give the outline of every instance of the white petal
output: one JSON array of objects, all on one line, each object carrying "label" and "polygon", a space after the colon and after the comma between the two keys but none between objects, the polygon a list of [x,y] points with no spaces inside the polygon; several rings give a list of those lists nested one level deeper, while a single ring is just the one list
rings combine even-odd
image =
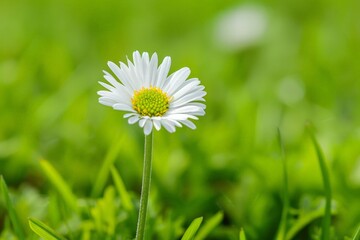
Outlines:
[{"label": "white petal", "polygon": [[111,94],[111,92],[103,90],[99,91],[98,90],[97,94],[102,97],[105,97],[113,99],[114,101],[118,101],[116,99],[116,97],[112,97]]},{"label": "white petal", "polygon": [[133,94],[133,90],[124,86],[125,85],[120,85],[116,87],[114,91],[113,89],[112,92],[118,93],[118,94],[128,98],[132,98],[131,97]]},{"label": "white petal", "polygon": [[136,111],[129,106],[125,104],[121,103],[117,103],[113,105],[113,107],[115,110],[126,111],[134,112]]},{"label": "white petal", "polygon": [[190,74],[190,69],[186,67],[183,68],[175,72],[171,79],[168,79],[166,83],[163,87],[163,90],[169,94],[170,96],[174,94],[172,93],[177,90],[185,81]]},{"label": "white petal", "polygon": [[143,80],[146,84],[146,87],[149,87],[150,85],[150,78],[147,78],[147,75],[146,75],[149,71],[150,70],[149,67],[149,54],[146,52],[145,51],[142,55],[142,59],[143,75]]},{"label": "white petal", "polygon": [[127,62],[128,62],[127,67],[128,73],[132,81],[131,83],[135,86],[135,90],[136,89],[143,86],[143,79],[140,73],[141,72],[142,74],[142,68],[140,66],[136,68],[134,64],[128,59]]},{"label": "white petal", "polygon": [[205,115],[205,111],[204,109],[197,106],[186,105],[176,108],[170,109],[166,114],[170,116],[174,115],[175,114],[187,114],[197,116],[201,116]]},{"label": "white petal", "polygon": [[128,118],[132,116],[136,116],[134,115],[140,116],[136,113],[126,113],[126,115],[125,113],[123,117],[126,118]]},{"label": "white petal", "polygon": [[112,86],[106,83],[102,82],[99,81],[98,83],[107,89],[111,91],[116,89],[115,88],[115,87]]},{"label": "white petal", "polygon": [[157,80],[155,84],[156,87],[162,88],[163,85],[165,81],[171,65],[171,58],[169,57],[165,57],[163,61],[159,67],[158,70],[158,75]]},{"label": "white petal", "polygon": [[141,118],[139,122],[139,126],[143,128],[148,119],[145,118]]},{"label": "white petal", "polygon": [[[200,93],[204,92],[206,96],[206,92],[204,91],[202,90],[204,90],[204,86],[200,85],[196,85],[198,86],[194,86],[190,89],[186,89],[188,90],[180,96],[174,99],[176,100],[188,95],[196,93]],[[177,90],[180,91],[182,88],[181,87]],[[173,96],[175,94],[174,92]]]},{"label": "white petal", "polygon": [[[107,62],[108,66],[112,71],[118,78],[119,79],[121,80],[121,77],[119,73],[120,71],[120,67],[114,63],[110,61]],[[107,78],[106,78],[111,84],[115,86],[117,81],[112,76],[112,75],[105,71],[102,71],[105,73],[104,77],[107,76]]]},{"label": "white petal", "polygon": [[148,76],[150,80],[150,85],[152,86],[156,86],[157,76],[157,70],[158,62],[158,58],[156,53],[154,53],[151,58],[149,65],[149,70],[147,74],[147,78]]},{"label": "white petal", "polygon": [[129,88],[128,88],[121,84],[119,84],[115,87],[113,87],[107,84],[99,82],[100,84],[112,92],[115,92],[121,95],[123,95],[127,97],[131,97],[133,91]]},{"label": "white petal", "polygon": [[140,88],[140,80],[136,74],[134,73],[133,72],[133,64],[129,61],[128,66],[129,64],[129,67],[125,64],[122,62],[120,62],[121,71],[119,71],[119,73],[123,80],[124,84],[124,86],[126,82],[126,85],[130,86],[130,87],[132,91],[136,90]]},{"label": "white petal", "polygon": [[204,99],[202,97],[206,95],[206,92],[195,92],[190,94],[185,95],[182,97],[173,101],[170,105],[173,105],[173,107],[177,106],[175,107],[181,106],[187,103],[194,101],[204,101]]},{"label": "white petal", "polygon": [[201,108],[196,106],[186,106],[188,105],[180,107],[179,108],[171,109],[167,112],[169,115],[178,113],[182,114],[183,112],[183,114],[196,113],[201,113],[205,111]]},{"label": "white petal", "polygon": [[171,122],[176,126],[178,127],[182,127],[182,125],[176,120],[170,118],[166,119]]},{"label": "white petal", "polygon": [[205,99],[203,98],[198,98],[194,100],[189,100],[181,102],[179,101],[172,103],[170,103],[170,109],[174,109],[185,106],[190,105],[197,102],[192,102],[194,101],[205,101]]},{"label": "white petal", "polygon": [[176,131],[176,129],[173,123],[166,119],[162,119],[161,122],[161,123],[168,132],[172,133]]},{"label": "white petal", "polygon": [[101,96],[100,95],[99,100],[103,100],[107,101],[111,102],[110,101],[114,103],[115,104],[120,102],[116,101],[118,100],[114,98],[107,95],[108,96]]},{"label": "white petal", "polygon": [[134,65],[138,67],[140,67],[142,64],[142,58],[139,52],[140,51],[134,51],[133,53],[133,57]]},{"label": "white petal", "polygon": [[186,81],[186,85],[182,86],[178,91],[172,94],[172,95],[174,99],[174,100],[179,98],[191,91],[192,91],[194,87],[198,85],[201,82],[199,81]]},{"label": "white petal", "polygon": [[100,97],[99,99],[99,103],[100,103],[107,106],[114,106],[112,105],[116,104],[116,100],[115,102],[113,99],[105,97]]},{"label": "white petal", "polygon": [[191,103],[186,104],[188,105],[197,106],[201,108],[206,109],[206,105],[202,103],[197,102],[193,102]]},{"label": "white petal", "polygon": [[[111,74],[104,70],[103,69],[104,77],[105,79],[116,88],[117,87],[122,84],[118,82]],[[116,73],[119,69],[119,67],[115,64],[109,60],[108,65],[113,72],[114,72],[116,76],[117,75]],[[119,79],[121,80],[120,77]]]},{"label": "white petal", "polygon": [[188,114],[170,114],[167,116],[165,117],[171,119],[175,120],[179,120],[179,121],[183,120],[187,120],[188,118],[197,120],[199,119],[195,116]]},{"label": "white petal", "polygon": [[111,99],[117,103],[121,103],[130,106],[132,105],[130,100],[131,99],[126,96],[116,93],[102,90],[97,92],[99,96],[105,97]]},{"label": "white petal", "polygon": [[104,90],[99,90],[101,91],[97,91],[97,94],[101,96],[106,96],[111,93],[111,92]]},{"label": "white petal", "polygon": [[142,57],[143,63],[149,64],[149,56],[148,52],[143,52]]},{"label": "white petal", "polygon": [[153,117],[152,122],[153,120],[153,124],[155,128],[155,129],[159,131],[161,128],[161,123],[159,119],[154,119]]},{"label": "white petal", "polygon": [[118,101],[119,98],[121,101],[122,97],[121,96],[115,93],[109,91],[103,90],[101,90],[97,92],[98,95],[111,98],[117,101]]},{"label": "white petal", "polygon": [[196,129],[196,125],[192,122],[188,120],[181,120],[180,122],[191,129]]},{"label": "white petal", "polygon": [[146,123],[144,127],[144,133],[145,135],[149,135],[151,133],[153,125],[151,120],[147,120],[149,121],[146,121]]},{"label": "white petal", "polygon": [[204,109],[206,109],[206,105],[202,103],[198,102],[189,102],[191,103],[181,104],[173,104],[175,103],[170,104],[170,110],[172,109],[176,109],[181,107],[185,105],[188,106],[194,106]]},{"label": "white petal", "polygon": [[139,116],[135,115],[136,116],[133,116],[129,118],[128,117],[128,122],[129,124],[133,124],[137,122],[138,120],[139,122]]},{"label": "white petal", "polygon": [[192,87],[194,88],[188,90],[185,94],[181,94],[183,95],[178,97],[181,98],[184,96],[189,95],[195,93],[200,93],[204,92],[206,96],[206,92],[204,91],[202,90],[204,90],[204,86],[200,85],[196,86]]},{"label": "white petal", "polygon": [[[144,82],[144,73],[145,67],[143,63],[143,60],[139,52],[137,51],[136,50],[133,54],[134,67],[134,71],[139,79],[140,80],[143,82]],[[129,68],[132,68],[132,64],[129,64]]]}]

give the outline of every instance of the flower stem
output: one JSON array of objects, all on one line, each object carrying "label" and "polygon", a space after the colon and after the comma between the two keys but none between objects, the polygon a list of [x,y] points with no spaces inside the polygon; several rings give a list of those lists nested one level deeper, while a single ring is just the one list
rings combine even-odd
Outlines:
[{"label": "flower stem", "polygon": [[152,151],[153,137],[153,132],[148,135],[145,135],[144,158],[143,172],[142,181],[142,187],[141,191],[140,204],[138,220],[137,227],[136,236],[136,240],[144,240],[145,226],[147,209],[149,193],[150,192],[151,174]]}]

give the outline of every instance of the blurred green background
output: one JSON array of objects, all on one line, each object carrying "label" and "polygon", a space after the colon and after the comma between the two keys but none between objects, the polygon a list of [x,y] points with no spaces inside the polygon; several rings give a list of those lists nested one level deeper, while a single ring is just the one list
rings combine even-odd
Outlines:
[{"label": "blurred green background", "polygon": [[[196,122],[197,130],[182,128],[172,135],[163,130],[155,133],[152,193],[153,199],[163,211],[184,216],[188,221],[199,216],[209,217],[220,210],[224,211],[224,220],[212,239],[226,239],[236,235],[240,227],[244,227],[250,239],[271,239],[277,230],[281,215],[283,178],[279,146],[277,142],[277,128],[281,128],[287,155],[291,206],[302,211],[317,206],[323,197],[322,180],[315,153],[304,127],[309,120],[314,124],[317,136],[326,156],[335,200],[339,212],[332,220],[337,237],[351,236],[360,220],[360,106],[360,1],[300,1],[189,1],[170,2],[165,0],[139,1],[1,0],[0,5],[0,174],[4,176],[14,195],[26,202],[27,190],[32,189],[45,197],[51,187],[39,167],[39,159],[48,159],[72,187],[77,197],[88,197],[107,152],[120,143],[116,165],[129,191],[139,194],[141,181],[143,146],[143,132],[138,126],[129,126],[121,113],[99,104],[96,92],[101,89],[102,70],[108,70],[107,61],[125,61],[136,50],[158,53],[160,59],[172,56],[172,72],[186,65],[192,70],[191,77],[198,77],[206,88],[207,114]],[[5,209],[0,207],[0,231],[4,227]],[[31,208],[22,213],[27,217],[37,211]]]}]

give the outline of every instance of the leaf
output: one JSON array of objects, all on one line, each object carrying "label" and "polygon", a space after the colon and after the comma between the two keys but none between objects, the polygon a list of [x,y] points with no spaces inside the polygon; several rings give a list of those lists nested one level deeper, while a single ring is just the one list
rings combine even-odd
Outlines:
[{"label": "leaf", "polygon": [[360,225],[359,225],[356,232],[355,231],[353,238],[352,236],[352,240],[357,240],[359,236],[360,230]]},{"label": "leaf", "polygon": [[106,232],[108,236],[113,236],[115,231],[118,213],[117,212],[115,190],[113,186],[108,186],[105,191],[104,196],[104,197],[98,200],[97,199],[96,205],[92,208],[91,208],[90,212],[97,230],[100,232]]},{"label": "leaf", "polygon": [[117,190],[121,199],[121,201],[123,205],[126,210],[130,211],[134,208],[129,194],[125,187],[125,186],[122,179],[120,175],[114,166],[112,166],[111,169],[111,173]]},{"label": "leaf", "polygon": [[73,210],[78,211],[77,199],[76,198],[69,187],[60,175],[48,161],[44,160],[40,160],[40,165],[47,176],[47,177],[57,190],[58,191],[60,195],[68,206],[70,208]]},{"label": "leaf", "polygon": [[92,196],[94,197],[98,197],[101,193],[104,188],[105,185],[108,178],[109,172],[119,152],[121,147],[123,144],[123,140],[118,138],[115,138],[114,142],[107,153],[98,175],[96,181],[92,190]]},{"label": "leaf", "polygon": [[243,228],[240,229],[239,238],[241,240],[246,240],[245,230],[244,232]]},{"label": "leaf", "polygon": [[282,212],[281,219],[276,237],[276,240],[284,240],[286,235],[287,228],[287,219],[289,208],[288,184],[287,164],[284,145],[281,134],[280,129],[278,129],[278,141],[281,153],[281,156],[283,168],[283,183],[284,181],[283,190],[283,207]]},{"label": "leaf", "polygon": [[6,183],[2,175],[1,174],[0,179],[2,192],[4,197],[5,203],[8,213],[10,217],[10,220],[13,226],[14,230],[15,233],[20,240],[26,239],[25,238],[25,234],[24,229],[15,210],[10,198],[10,197]]},{"label": "leaf", "polygon": [[[321,209],[315,210],[311,212],[305,214],[296,221],[291,227],[288,231],[286,235],[286,239],[289,240],[293,239],[298,232],[310,223],[316,219],[323,216],[324,214],[324,210],[322,207]],[[336,210],[332,210],[332,214],[336,214]]]},{"label": "leaf", "polygon": [[204,217],[200,217],[195,219],[194,219],[190,225],[185,232],[181,240],[190,240],[194,239],[194,237],[202,222],[203,218]]},{"label": "leaf", "polygon": [[205,239],[206,236],[221,222],[223,218],[223,214],[222,212],[218,212],[207,221],[196,236],[195,240],[201,240]]},{"label": "leaf", "polygon": [[29,225],[32,231],[42,238],[43,238],[46,240],[62,240],[65,239],[60,236],[52,229],[42,222],[36,219],[30,218],[29,219]]},{"label": "leaf", "polygon": [[331,215],[331,201],[332,197],[330,180],[328,171],[326,166],[326,162],[320,146],[317,141],[313,133],[310,128],[311,127],[308,127],[309,133],[315,149],[320,167],[322,176],[325,193],[325,211],[323,219],[322,234],[322,240],[326,240],[330,239],[330,235]]}]

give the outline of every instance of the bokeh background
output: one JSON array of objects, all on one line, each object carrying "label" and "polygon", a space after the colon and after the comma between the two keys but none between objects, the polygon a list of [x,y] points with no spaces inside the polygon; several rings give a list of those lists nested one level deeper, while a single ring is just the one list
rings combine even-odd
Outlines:
[{"label": "bokeh background", "polygon": [[[126,55],[131,59],[133,50],[157,52],[160,58],[172,56],[171,72],[187,65],[192,70],[191,77],[198,77],[206,88],[207,114],[196,122],[197,130],[182,128],[172,135],[163,130],[155,133],[152,192],[152,202],[156,202],[162,212],[184,217],[187,222],[198,216],[209,217],[219,211],[224,211],[224,219],[210,239],[234,239],[240,227],[244,227],[250,239],[271,239],[276,233],[281,216],[283,179],[280,151],[277,141],[277,128],[282,131],[288,163],[290,201],[293,211],[306,211],[322,205],[323,189],[320,171],[314,150],[305,129],[307,122],[312,123],[327,160],[330,173],[334,199],[338,212],[332,220],[336,237],[351,236],[360,220],[360,106],[360,2],[355,0],[339,1],[270,1],[185,1],[171,2],[163,0],[139,1],[1,0],[0,7],[0,171],[18,202],[23,218],[38,214],[40,206],[33,204],[32,195],[45,200],[51,188],[39,166],[39,159],[47,159],[69,183],[78,197],[85,198],[89,196],[99,170],[110,149],[119,148],[115,163],[129,191],[138,197],[141,181],[143,146],[143,131],[135,126],[129,126],[121,113],[99,104],[96,92],[101,89],[102,70],[108,70],[107,61],[126,61]],[[0,231],[5,228],[6,211],[0,201]],[[310,236],[310,226],[304,236]]]}]

